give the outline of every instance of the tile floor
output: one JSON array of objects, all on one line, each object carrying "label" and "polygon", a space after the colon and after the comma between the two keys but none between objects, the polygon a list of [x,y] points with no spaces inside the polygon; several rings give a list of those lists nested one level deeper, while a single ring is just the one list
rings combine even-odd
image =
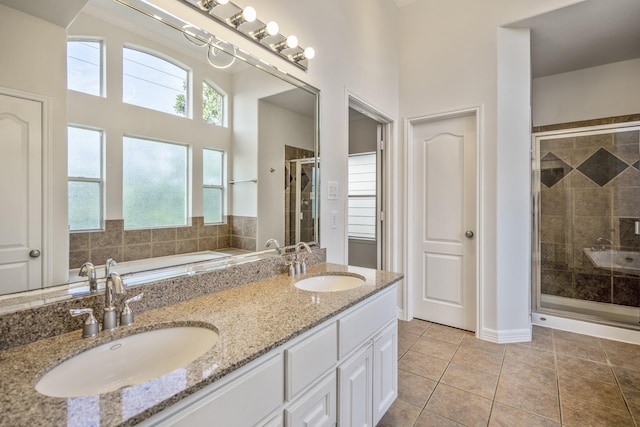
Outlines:
[{"label": "tile floor", "polygon": [[476,426],[573,426],[577,427],[594,426],[640,426],[640,346],[534,326],[532,342],[500,345],[476,339],[472,333],[415,319],[409,322],[399,322],[399,397],[377,427]]}]

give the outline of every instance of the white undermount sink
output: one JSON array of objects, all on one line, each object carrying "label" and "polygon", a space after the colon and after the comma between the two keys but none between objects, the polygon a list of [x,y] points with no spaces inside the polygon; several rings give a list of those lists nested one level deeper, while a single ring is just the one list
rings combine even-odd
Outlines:
[{"label": "white undermount sink", "polygon": [[100,394],[117,390],[123,387],[139,384],[161,376],[185,365],[199,357],[216,344],[219,338],[218,332],[204,327],[186,326],[153,330],[132,335],[100,345],[77,355],[57,366],[44,375],[36,384],[36,390],[42,394],[54,397],[77,397]]},{"label": "white undermount sink", "polygon": [[337,275],[322,275],[314,276],[302,279],[294,283],[295,287],[306,291],[317,292],[334,292],[347,290],[362,286],[365,282],[364,278],[360,276],[343,274]]}]

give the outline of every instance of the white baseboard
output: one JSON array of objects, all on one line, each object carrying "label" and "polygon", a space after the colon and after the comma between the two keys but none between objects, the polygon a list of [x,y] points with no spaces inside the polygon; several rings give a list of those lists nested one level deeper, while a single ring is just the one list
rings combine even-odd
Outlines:
[{"label": "white baseboard", "polygon": [[397,309],[397,318],[400,320],[404,320],[406,321],[411,320],[406,317],[406,314],[404,310],[399,307]]},{"label": "white baseboard", "polygon": [[613,340],[626,342],[636,344],[640,344],[640,331],[590,322],[574,319],[565,318],[548,314],[532,313],[532,322],[534,325],[587,335]]},{"label": "white baseboard", "polygon": [[480,339],[500,344],[510,343],[527,342],[531,341],[532,331],[531,327],[523,329],[498,330],[483,328],[477,336]]}]

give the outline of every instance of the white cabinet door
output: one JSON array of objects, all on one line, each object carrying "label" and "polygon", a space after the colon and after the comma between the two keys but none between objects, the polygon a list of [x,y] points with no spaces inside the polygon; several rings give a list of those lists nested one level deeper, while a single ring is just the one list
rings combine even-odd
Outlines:
[{"label": "white cabinet door", "polygon": [[395,400],[398,394],[397,383],[397,320],[384,329],[378,337],[374,339],[373,354],[373,424],[376,425]]},{"label": "white cabinet door", "polygon": [[285,410],[286,422],[286,427],[333,427],[336,423],[336,375],[334,370],[329,375],[316,386],[306,393],[288,408]]},{"label": "white cabinet door", "polygon": [[369,342],[367,346],[363,348],[348,360],[338,367],[339,397],[339,420],[338,425],[342,427],[357,427],[373,426],[372,417],[372,395],[373,385],[372,381],[373,363],[373,342]]}]

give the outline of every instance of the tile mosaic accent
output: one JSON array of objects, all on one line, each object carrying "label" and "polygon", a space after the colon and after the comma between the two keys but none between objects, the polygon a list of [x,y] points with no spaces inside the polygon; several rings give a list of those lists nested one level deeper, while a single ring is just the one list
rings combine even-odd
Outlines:
[{"label": "tile mosaic accent", "polygon": [[541,160],[540,169],[541,167],[540,179],[543,184],[550,188],[552,187],[565,177],[573,168],[552,153],[547,153]]},{"label": "tile mosaic accent", "polygon": [[637,169],[640,170],[640,160],[638,161],[636,161],[632,166]]},{"label": "tile mosaic accent", "polygon": [[577,169],[600,186],[604,186],[626,169],[628,166],[626,163],[603,148],[601,148],[581,164]]}]

